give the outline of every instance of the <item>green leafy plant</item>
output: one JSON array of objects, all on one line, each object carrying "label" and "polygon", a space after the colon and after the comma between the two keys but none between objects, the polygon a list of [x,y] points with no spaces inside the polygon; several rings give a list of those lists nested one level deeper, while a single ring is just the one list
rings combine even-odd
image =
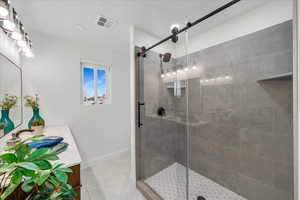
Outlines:
[{"label": "green leafy plant", "polygon": [[5,126],[5,124],[4,123],[0,123],[0,130],[3,130]]},{"label": "green leafy plant", "polygon": [[28,194],[26,200],[52,200],[75,199],[76,193],[72,187],[68,183],[68,177],[67,173],[71,173],[72,170],[64,167],[64,165],[59,163],[53,164],[49,161],[54,161],[59,159],[57,155],[52,150],[48,148],[34,149],[30,150],[29,146],[25,143],[39,141],[43,135],[35,136],[24,141],[20,142],[13,146],[5,148],[5,153],[0,156],[0,184],[1,188],[0,195],[0,200],[4,200],[8,197],[19,187],[26,193]]},{"label": "green leafy plant", "polygon": [[40,108],[39,107],[39,98],[37,94],[33,97],[31,96],[25,96],[24,98],[26,102],[25,105],[26,107],[30,107],[34,109]]},{"label": "green leafy plant", "polygon": [[3,110],[8,110],[15,106],[17,103],[18,98],[17,97],[13,95],[5,94],[5,96],[3,100],[2,100],[0,104],[0,108]]},{"label": "green leafy plant", "polygon": [[44,126],[44,121],[40,119],[39,120],[35,120],[32,122],[32,126]]}]

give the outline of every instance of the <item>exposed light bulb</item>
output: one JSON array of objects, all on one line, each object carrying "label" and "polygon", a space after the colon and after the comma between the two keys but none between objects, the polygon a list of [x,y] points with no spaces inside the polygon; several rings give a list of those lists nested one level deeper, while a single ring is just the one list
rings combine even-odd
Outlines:
[{"label": "exposed light bulb", "polygon": [[25,55],[26,57],[30,58],[34,57],[34,53],[33,55],[32,51],[28,51],[30,52],[26,52]]},{"label": "exposed light bulb", "polygon": [[171,25],[170,29],[173,30],[175,28],[177,28],[179,30],[180,29],[180,25],[178,24],[175,24]]},{"label": "exposed light bulb", "polygon": [[5,17],[8,16],[9,12],[7,8],[3,7],[0,7],[0,15],[1,17]]},{"label": "exposed light bulb", "polygon": [[187,71],[190,69],[186,67],[184,70]]},{"label": "exposed light bulb", "polygon": [[12,32],[14,30],[16,26],[13,22],[7,19],[3,21],[3,23],[2,27],[7,30]]},{"label": "exposed light bulb", "polygon": [[192,69],[195,70],[198,68],[195,66],[193,66]]},{"label": "exposed light bulb", "polygon": [[25,53],[27,53],[31,51],[29,47],[27,46],[26,46],[22,48],[22,51]]},{"label": "exposed light bulb", "polygon": [[163,74],[162,73],[161,78],[164,78],[166,76]]},{"label": "exposed light bulb", "polygon": [[15,40],[21,40],[22,38],[22,34],[16,31],[15,31],[11,33],[11,38]]},{"label": "exposed light bulb", "polygon": [[181,70],[177,70],[177,73],[181,73]]},{"label": "exposed light bulb", "polygon": [[26,46],[26,41],[24,40],[19,40],[18,42],[17,40],[17,45],[22,48]]}]

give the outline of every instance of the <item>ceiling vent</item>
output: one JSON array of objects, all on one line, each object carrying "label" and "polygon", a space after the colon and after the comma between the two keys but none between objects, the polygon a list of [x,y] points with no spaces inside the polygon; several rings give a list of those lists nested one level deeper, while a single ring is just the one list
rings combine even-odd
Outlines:
[{"label": "ceiling vent", "polygon": [[114,21],[111,19],[105,16],[101,15],[102,16],[98,17],[97,21],[97,25],[108,28],[112,27],[114,25]]}]

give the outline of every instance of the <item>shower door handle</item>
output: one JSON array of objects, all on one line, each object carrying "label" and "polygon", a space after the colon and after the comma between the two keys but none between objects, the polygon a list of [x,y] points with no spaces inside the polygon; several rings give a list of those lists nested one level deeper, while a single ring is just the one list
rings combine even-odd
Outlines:
[{"label": "shower door handle", "polygon": [[142,102],[138,102],[138,128],[140,128],[144,125],[141,123],[141,106],[144,106],[146,104]]}]

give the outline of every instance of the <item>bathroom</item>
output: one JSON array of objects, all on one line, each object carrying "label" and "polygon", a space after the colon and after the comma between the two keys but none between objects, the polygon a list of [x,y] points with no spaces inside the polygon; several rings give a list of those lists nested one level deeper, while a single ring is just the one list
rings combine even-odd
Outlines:
[{"label": "bathroom", "polygon": [[39,199],[127,200],[298,200],[298,111],[298,66],[299,60],[298,0],[160,0],[154,1],[140,0],[43,0],[0,0],[0,149],[0,172],[0,199],[28,200]]}]

